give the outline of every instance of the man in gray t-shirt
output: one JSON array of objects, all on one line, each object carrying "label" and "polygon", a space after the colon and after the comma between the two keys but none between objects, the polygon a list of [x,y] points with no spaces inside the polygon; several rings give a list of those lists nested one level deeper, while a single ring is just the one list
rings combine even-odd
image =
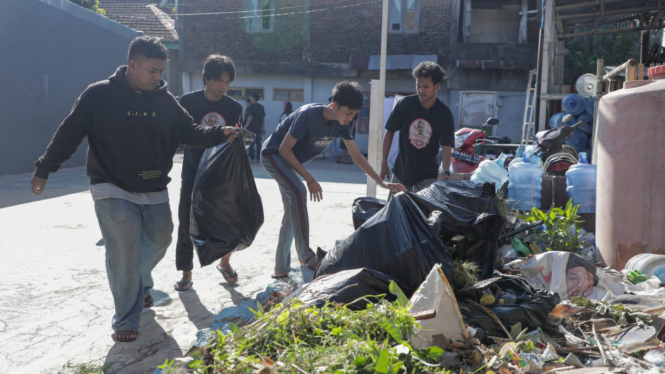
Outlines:
[{"label": "man in gray t-shirt", "polygon": [[[316,271],[319,264],[316,256],[309,245],[309,228],[307,206],[307,190],[312,201],[320,201],[322,197],[322,188],[312,175],[305,169],[303,165],[325,150],[327,146],[337,138],[341,137],[346,145],[352,160],[383,188],[396,192],[406,190],[401,184],[386,183],[378,175],[359,151],[351,135],[349,124],[362,106],[363,98],[360,86],[354,82],[339,82],[332,90],[332,101],[329,105],[311,104],[301,107],[278,125],[263,145],[261,156],[261,163],[264,168],[277,182],[282,196],[284,207],[284,215],[279,235],[276,257],[276,264],[274,278],[287,278],[290,270],[290,252],[291,242],[295,239],[296,249],[301,265]],[[306,183],[307,189],[296,174],[300,174]]]}]

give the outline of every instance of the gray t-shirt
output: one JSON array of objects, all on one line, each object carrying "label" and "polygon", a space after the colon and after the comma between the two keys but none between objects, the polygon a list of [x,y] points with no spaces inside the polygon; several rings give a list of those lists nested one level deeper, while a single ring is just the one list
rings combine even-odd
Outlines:
[{"label": "gray t-shirt", "polygon": [[279,154],[279,148],[287,134],[290,133],[297,141],[292,150],[294,154],[300,163],[304,163],[309,161],[325,150],[328,145],[336,138],[340,137],[347,140],[353,140],[350,131],[350,126],[341,124],[337,121],[333,121],[327,122],[323,116],[324,104],[308,104],[299,108],[279,124],[264,143],[262,150],[262,155]]}]

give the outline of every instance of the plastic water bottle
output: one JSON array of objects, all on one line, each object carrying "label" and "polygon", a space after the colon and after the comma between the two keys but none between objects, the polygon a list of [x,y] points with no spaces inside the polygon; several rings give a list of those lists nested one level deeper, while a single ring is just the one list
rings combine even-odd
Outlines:
[{"label": "plastic water bottle", "polygon": [[589,136],[577,127],[572,134],[568,138],[564,140],[564,144],[574,147],[578,152],[582,151],[587,145],[589,141]]},{"label": "plastic water bottle", "polygon": [[474,172],[470,179],[472,182],[481,184],[487,182],[494,183],[496,192],[498,192],[508,179],[508,173],[504,166],[507,155],[502,153],[496,160],[486,160],[482,161]]},{"label": "plastic water bottle", "polygon": [[518,210],[530,210],[534,207],[539,209],[541,205],[542,175],[542,170],[539,159],[537,163],[532,163],[530,159],[524,155],[521,162],[512,162],[509,168],[509,182],[508,191],[509,207]]},{"label": "plastic water bottle", "polygon": [[665,283],[665,255],[650,253],[642,253],[644,254],[639,254],[631,258],[626,265],[624,269],[637,270],[646,275],[659,277],[661,283]]},{"label": "plastic water bottle", "polygon": [[550,117],[549,122],[550,128],[558,128],[562,126],[562,118],[564,114],[565,113],[556,113]]},{"label": "plastic water bottle", "polygon": [[585,112],[590,115],[593,116],[595,107],[595,99],[591,98],[592,99],[587,99],[585,105]]},{"label": "plastic water bottle", "polygon": [[586,134],[590,134],[592,133],[593,123],[593,116],[586,113],[584,113],[577,117],[576,122],[584,122],[577,128],[581,131]]},{"label": "plastic water bottle", "polygon": [[585,100],[582,96],[578,94],[573,93],[565,96],[562,102],[562,108],[564,112],[569,113],[574,115],[578,115],[582,114],[585,110]]},{"label": "plastic water bottle", "polygon": [[596,165],[588,164],[586,153],[580,153],[580,158],[579,163],[570,167],[566,172],[567,190],[568,195],[573,199],[573,204],[580,205],[578,213],[595,213],[596,209],[596,181],[597,169]]}]

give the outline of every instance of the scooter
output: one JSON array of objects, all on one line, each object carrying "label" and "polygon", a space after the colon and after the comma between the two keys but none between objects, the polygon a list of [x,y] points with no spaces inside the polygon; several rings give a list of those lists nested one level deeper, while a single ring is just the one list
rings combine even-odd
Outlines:
[{"label": "scooter", "polygon": [[[583,124],[583,122],[579,122],[572,126],[564,126],[554,129],[552,129],[536,134],[537,144],[535,155],[539,155],[543,165],[543,175],[550,175],[563,176],[570,167],[578,162],[579,156],[575,148],[564,144],[565,139],[572,135],[575,129]],[[572,116],[569,114],[564,117],[564,122],[569,122]]]},{"label": "scooter", "polygon": [[[487,143],[492,144],[496,143],[499,139],[498,137],[488,137],[486,133],[480,129],[466,128],[462,128],[455,133],[455,147],[452,153],[452,162],[454,173],[472,173],[478,166],[480,162],[484,160],[484,157],[475,153],[473,148],[475,144],[482,143]],[[485,124],[482,125],[481,128],[496,126],[500,121],[495,118],[488,118]]]}]

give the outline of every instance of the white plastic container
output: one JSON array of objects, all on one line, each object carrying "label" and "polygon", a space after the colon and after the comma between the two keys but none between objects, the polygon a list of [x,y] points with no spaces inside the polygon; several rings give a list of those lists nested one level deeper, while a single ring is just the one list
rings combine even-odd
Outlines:
[{"label": "white plastic container", "polygon": [[504,166],[507,155],[503,153],[495,160],[486,160],[482,161],[474,172],[470,179],[472,182],[481,184],[487,182],[495,184],[495,189],[497,193],[508,180],[508,173]]}]

